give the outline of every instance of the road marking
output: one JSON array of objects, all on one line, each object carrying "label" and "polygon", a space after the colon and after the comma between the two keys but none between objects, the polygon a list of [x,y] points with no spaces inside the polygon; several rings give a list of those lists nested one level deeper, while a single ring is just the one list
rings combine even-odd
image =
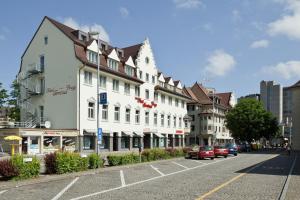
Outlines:
[{"label": "road marking", "polygon": [[6,192],[8,190],[2,190],[4,191],[0,191],[0,194],[2,194]]},{"label": "road marking", "polygon": [[[231,158],[219,160],[215,162],[210,163],[203,165],[201,165],[194,167],[170,173],[163,176],[159,176],[155,177],[140,181],[133,183],[128,184],[123,187],[122,186],[105,190],[98,192],[92,193],[87,195],[81,196],[71,199],[72,200],[77,200],[87,198],[101,194],[117,190],[124,188],[129,187],[140,184],[151,181],[162,178],[164,177],[173,175],[178,174],[183,172],[188,171],[195,169],[204,167],[208,165],[214,164],[220,162],[226,161],[228,160],[238,158],[236,157],[231,157]],[[153,167],[151,164],[150,166],[153,168]]]},{"label": "road marking", "polygon": [[177,165],[186,169],[187,169],[189,168],[176,162],[171,162]]},{"label": "road marking", "polygon": [[52,200],[56,200],[60,198],[72,185],[76,183],[76,181],[80,178],[78,177],[77,177],[71,182],[61,191],[53,198],[52,199]]},{"label": "road marking", "polygon": [[[240,174],[239,175],[234,177],[226,182],[216,187],[203,195],[196,199],[197,200],[204,200],[205,197],[206,199],[206,197],[211,195],[219,190],[233,182],[238,179],[245,175],[251,171],[255,169],[264,164],[267,160],[264,161],[262,162],[249,169],[245,172]],[[273,156],[270,158],[268,160],[273,158],[277,156],[278,155],[274,156]]]},{"label": "road marking", "polygon": [[206,165],[207,163],[202,162],[198,160],[193,160],[192,158],[191,162],[192,161]]},{"label": "road marking", "polygon": [[281,200],[284,200],[286,198],[286,194],[289,186],[290,178],[291,180],[291,175],[295,166],[297,158],[297,155],[296,155],[292,165],[290,169],[289,174],[284,185],[284,187],[281,193],[280,192],[280,197],[277,199]]},{"label": "road marking", "polygon": [[126,185],[124,175],[123,170],[120,170],[121,186],[124,187]]},{"label": "road marking", "polygon": [[166,175],[157,169],[159,168],[157,168],[152,165],[150,165],[152,169],[153,169],[161,175],[161,176],[165,176]]}]

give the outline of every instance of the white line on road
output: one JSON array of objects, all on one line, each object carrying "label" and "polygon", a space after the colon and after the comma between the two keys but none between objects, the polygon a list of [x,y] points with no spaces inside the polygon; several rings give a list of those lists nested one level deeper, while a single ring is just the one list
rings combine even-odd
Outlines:
[{"label": "white line on road", "polygon": [[6,192],[8,190],[2,190],[4,191],[0,191],[0,194],[2,194]]},{"label": "white line on road", "polygon": [[202,162],[198,160],[191,159],[191,161],[192,161],[206,165],[207,163]]},{"label": "white line on road", "polygon": [[297,158],[297,154],[294,160],[290,169],[289,174],[286,180],[284,187],[280,196],[279,200],[284,200],[286,198],[286,194],[289,186],[290,178],[291,180],[291,175],[295,166]]},{"label": "white line on road", "polygon": [[126,185],[123,171],[124,170],[120,170],[120,173],[121,185],[123,187]]},{"label": "white line on road", "polygon": [[52,199],[52,200],[56,200],[60,198],[72,185],[76,183],[76,181],[80,178],[78,177],[77,177],[71,182],[61,191],[53,198]]},{"label": "white line on road", "polygon": [[[187,169],[185,169],[178,171],[170,173],[165,175],[159,176],[144,180],[133,183],[127,184],[126,186],[122,187],[122,186],[105,190],[98,192],[92,193],[87,195],[81,196],[71,199],[72,200],[77,200],[87,198],[101,194],[117,190],[128,187],[140,184],[154,180],[159,179],[164,177],[173,175],[178,174],[183,172],[188,171],[199,168],[205,167],[205,166],[228,160],[238,158],[236,157],[231,157],[231,158],[219,160],[215,162],[212,162],[207,164],[201,165]],[[150,166],[155,170],[156,168],[151,165]],[[159,171],[158,173],[160,173]]]},{"label": "white line on road", "polygon": [[176,162],[171,162],[183,168],[187,169],[189,168]]},{"label": "white line on road", "polygon": [[152,168],[162,176],[165,176],[165,174],[158,170],[159,169],[155,167],[151,165],[150,164],[151,168]]}]

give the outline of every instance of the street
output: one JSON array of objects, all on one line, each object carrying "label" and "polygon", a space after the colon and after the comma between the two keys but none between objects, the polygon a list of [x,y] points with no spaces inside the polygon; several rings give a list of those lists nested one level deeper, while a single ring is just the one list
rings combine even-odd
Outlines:
[{"label": "street", "polygon": [[[0,199],[43,199],[47,200],[54,199],[163,199],[217,199],[221,200],[226,199],[278,199],[283,191],[289,172],[296,176],[290,179],[286,199],[296,199],[297,187],[297,183],[299,186],[299,173],[300,159],[295,161],[296,155],[290,156],[283,153],[250,153],[248,154],[240,154],[236,157],[232,156],[225,158],[218,158],[213,160],[175,159],[129,166],[117,167],[91,175],[87,175],[74,178],[68,178],[61,180],[23,186],[16,188],[10,188],[0,191]],[[290,171],[293,164],[295,169],[291,173]]]}]

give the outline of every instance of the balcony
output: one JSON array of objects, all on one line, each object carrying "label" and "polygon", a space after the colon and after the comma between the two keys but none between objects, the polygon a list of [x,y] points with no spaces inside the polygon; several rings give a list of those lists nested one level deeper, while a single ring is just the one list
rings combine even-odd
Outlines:
[{"label": "balcony", "polygon": [[44,65],[42,64],[38,64],[34,63],[30,65],[29,66],[27,73],[28,75],[29,76],[42,73],[44,72]]},{"label": "balcony", "polygon": [[40,84],[31,84],[33,85],[29,85],[26,89],[28,94],[32,96],[35,96],[43,94],[44,91]]}]

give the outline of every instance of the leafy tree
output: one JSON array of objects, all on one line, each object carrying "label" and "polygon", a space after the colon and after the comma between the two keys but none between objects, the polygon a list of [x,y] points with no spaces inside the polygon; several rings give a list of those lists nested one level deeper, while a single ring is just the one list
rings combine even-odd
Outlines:
[{"label": "leafy tree", "polygon": [[10,99],[8,101],[9,106],[10,104],[10,109],[9,116],[10,118],[16,120],[14,121],[19,121],[20,119],[20,109],[18,104],[18,100],[20,96],[20,86],[16,79],[14,80],[11,86]]},{"label": "leafy tree", "polygon": [[7,91],[6,89],[2,88],[2,83],[0,83],[0,108],[4,106],[7,101],[8,96]]},{"label": "leafy tree", "polygon": [[268,139],[276,134],[279,130],[277,121],[275,117],[271,113],[266,111],[263,106],[260,102],[254,99],[242,99],[235,107],[226,114],[226,124],[227,128],[231,131],[234,138],[239,140],[251,142],[253,139],[256,140],[261,139],[259,138],[264,137]]}]

